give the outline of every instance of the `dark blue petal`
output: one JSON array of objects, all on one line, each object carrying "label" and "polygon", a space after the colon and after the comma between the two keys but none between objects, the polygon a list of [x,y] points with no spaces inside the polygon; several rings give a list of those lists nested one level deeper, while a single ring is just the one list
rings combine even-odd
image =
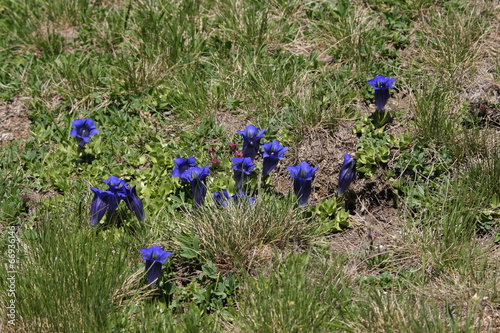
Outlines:
[{"label": "dark blue petal", "polygon": [[206,193],[205,179],[210,173],[210,166],[206,166],[204,167],[192,167],[188,169],[180,175],[181,180],[185,181],[190,183],[191,188],[193,197],[196,205],[201,206],[204,204],[204,200]]},{"label": "dark blue petal", "polygon": [[264,136],[265,129],[260,130],[253,125],[248,125],[244,130],[236,132],[242,136],[244,141],[243,146],[243,156],[246,157],[251,158],[251,160],[255,159],[259,151],[260,145],[260,141]]},{"label": "dark blue petal", "polygon": [[243,172],[236,170],[234,170],[233,178],[235,182],[235,188],[239,189],[240,188],[242,187],[244,181],[246,181],[247,175]]},{"label": "dark blue petal", "polygon": [[267,175],[277,167],[279,160],[278,158],[268,157],[264,157],[263,162],[263,164],[262,175],[265,176]]},{"label": "dark blue petal", "polygon": [[194,156],[192,156],[188,158],[175,158],[174,161],[174,169],[172,173],[173,178],[174,177],[180,177],[182,173],[192,167],[196,167],[196,160]]},{"label": "dark blue petal", "polygon": [[384,110],[386,104],[389,98],[389,91],[387,90],[375,90],[375,102],[377,109],[377,110],[381,111]]},{"label": "dark blue petal", "polygon": [[86,143],[88,143],[90,140],[87,138],[76,137],[76,140],[79,147],[84,147]]},{"label": "dark blue petal", "polygon": [[223,207],[227,207],[230,198],[227,190],[223,190],[223,192],[222,193],[218,192],[215,192],[214,195],[214,200],[215,202]]},{"label": "dark blue petal", "polygon": [[281,146],[277,140],[273,140],[272,142],[267,143],[263,145],[262,146],[264,150],[263,157],[271,157],[281,159],[279,160],[283,159],[284,155],[285,152],[288,151],[288,147]]},{"label": "dark blue petal", "polygon": [[231,197],[234,203],[237,204],[243,202],[249,202],[253,204],[255,202],[255,198],[253,197],[248,197],[245,192],[241,189],[239,189],[236,194]]},{"label": "dark blue petal", "polygon": [[105,197],[106,202],[107,200],[108,206],[107,214],[113,214],[116,210],[119,204],[122,199],[121,198],[118,194],[110,192],[111,191],[105,191],[106,194]]},{"label": "dark blue petal", "polygon": [[136,191],[136,186],[134,186],[130,189],[127,188],[127,195],[124,201],[129,209],[133,212],[140,222],[144,221],[145,217],[143,206],[141,199],[137,196]]},{"label": "dark blue petal", "polygon": [[191,167],[185,171],[180,175],[181,180],[185,181],[186,182],[191,182],[195,180],[199,180],[204,181],[206,177],[210,174],[210,166],[207,166],[203,167]]},{"label": "dark blue petal", "polygon": [[262,173],[264,176],[268,174],[275,169],[279,161],[284,158],[284,154],[288,149],[287,147],[281,146],[277,140],[272,140],[274,141],[264,144],[263,147],[264,151],[263,156],[264,157],[263,162],[263,169]]},{"label": "dark blue petal", "polygon": [[71,136],[75,137],[79,146],[82,147],[89,142],[92,136],[98,133],[98,131],[92,119],[88,118],[83,119],[77,119],[72,122],[72,128],[70,134]]},{"label": "dark blue petal", "polygon": [[248,175],[255,168],[255,164],[253,163],[251,158],[247,157],[240,158],[234,157],[233,159],[232,157],[233,164],[232,169],[236,171],[242,172]]},{"label": "dark blue petal", "polygon": [[388,89],[394,88],[393,84],[396,80],[395,78],[387,77],[380,75],[376,75],[372,80],[367,81],[375,90],[375,102],[378,112],[383,110],[389,98],[389,93]]},{"label": "dark blue petal", "polygon": [[155,245],[154,247],[139,249],[143,256],[142,259],[145,260],[157,261],[163,264],[167,257],[168,258],[173,253],[165,251],[159,246]]},{"label": "dark blue petal", "polygon": [[96,188],[92,188],[90,189],[94,192],[94,196],[91,205],[91,224],[94,225],[98,224],[105,214],[108,208],[108,206],[107,202],[103,199],[105,196],[102,191]]},{"label": "dark blue petal", "polygon": [[119,178],[115,176],[109,176],[107,180],[103,180],[103,182],[107,184],[109,186],[109,190],[113,192],[115,192],[115,191],[123,188],[128,186],[128,184],[126,181]]},{"label": "dark blue petal", "polygon": [[339,174],[338,193],[341,194],[345,193],[351,183],[354,179],[356,172],[356,160],[348,154],[344,154],[344,161]]},{"label": "dark blue petal", "polygon": [[309,180],[303,180],[299,178],[295,178],[293,183],[294,191],[295,195],[297,196],[299,205],[302,206],[306,204],[310,196],[311,192],[311,183],[313,183]]},{"label": "dark blue petal", "polygon": [[395,88],[393,85],[396,79],[395,78],[387,77],[381,75],[377,75],[372,79],[366,82],[368,82],[375,90],[382,89],[380,90],[385,90],[393,88]]},{"label": "dark blue petal", "polygon": [[200,180],[195,180],[191,182],[191,187],[195,204],[195,205],[199,206],[203,206],[204,205],[204,201],[206,194],[207,190],[204,181]]},{"label": "dark blue petal", "polygon": [[312,180],[316,171],[317,171],[318,167],[311,167],[307,162],[303,162],[296,166],[289,166],[288,169],[290,172],[290,176],[295,179],[308,180]]},{"label": "dark blue petal", "polygon": [[249,158],[252,160],[254,160],[258,154],[259,150],[259,146],[257,143],[257,145],[252,142],[249,143],[245,145],[243,145],[243,149],[242,154],[243,152],[243,157],[248,158]]},{"label": "dark blue petal", "polygon": [[162,270],[162,264],[156,261],[146,260],[145,267],[146,272],[147,282],[153,286],[155,286],[158,278],[161,276]]}]

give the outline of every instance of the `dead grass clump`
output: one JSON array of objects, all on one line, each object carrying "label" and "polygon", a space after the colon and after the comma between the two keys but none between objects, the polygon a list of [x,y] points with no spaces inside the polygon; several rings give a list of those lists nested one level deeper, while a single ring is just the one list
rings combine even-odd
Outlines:
[{"label": "dead grass clump", "polygon": [[295,207],[295,202],[290,198],[284,198],[258,197],[255,203],[243,202],[236,204],[230,204],[226,207],[213,206],[207,206],[188,213],[186,219],[180,223],[180,230],[192,230],[199,239],[200,256],[208,260],[213,260],[219,267],[228,270],[239,268],[249,271],[260,264],[270,261],[276,255],[274,251],[284,251],[300,247],[314,238],[314,227],[307,218],[303,217],[301,210]]}]

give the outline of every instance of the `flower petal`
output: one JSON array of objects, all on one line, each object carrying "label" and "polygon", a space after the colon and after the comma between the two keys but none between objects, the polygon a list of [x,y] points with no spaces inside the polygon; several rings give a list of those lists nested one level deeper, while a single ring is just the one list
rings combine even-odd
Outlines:
[{"label": "flower petal", "polygon": [[341,194],[345,193],[351,183],[354,179],[356,171],[356,160],[348,154],[344,154],[344,161],[339,174],[338,193]]},{"label": "flower petal", "polygon": [[94,197],[91,204],[91,224],[94,225],[98,224],[107,211],[108,209],[108,204],[106,201],[105,197],[106,197],[105,193],[101,190],[96,188],[91,188],[91,189],[94,193]]},{"label": "flower petal", "polygon": [[145,220],[145,215],[142,202],[140,198],[137,196],[136,191],[136,186],[134,186],[130,189],[126,188],[126,192],[127,194],[125,200],[124,200],[127,206],[141,222]]},{"label": "flower petal", "polygon": [[154,261],[146,260],[145,267],[146,272],[147,282],[153,286],[155,286],[158,279],[161,275],[162,271],[162,264],[156,261]]}]

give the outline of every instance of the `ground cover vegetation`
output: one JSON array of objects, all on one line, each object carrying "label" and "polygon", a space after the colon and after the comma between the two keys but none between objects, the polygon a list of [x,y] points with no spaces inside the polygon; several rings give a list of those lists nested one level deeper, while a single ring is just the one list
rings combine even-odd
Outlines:
[{"label": "ground cover vegetation", "polygon": [[0,282],[1,332],[498,332],[500,328],[499,262],[500,254],[500,8],[497,1],[425,0],[306,1],[270,0],[140,0],[0,0]]}]

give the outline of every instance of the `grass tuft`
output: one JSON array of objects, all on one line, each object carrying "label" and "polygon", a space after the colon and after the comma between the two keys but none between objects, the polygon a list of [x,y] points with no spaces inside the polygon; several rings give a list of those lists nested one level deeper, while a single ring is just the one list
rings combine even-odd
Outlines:
[{"label": "grass tuft", "polygon": [[199,237],[199,246],[203,257],[207,257],[223,267],[234,268],[241,268],[248,270],[255,266],[273,259],[275,255],[275,250],[288,250],[301,247],[315,238],[314,224],[304,217],[301,209],[297,208],[295,198],[288,197],[279,199],[268,196],[257,198],[254,204],[243,202],[239,204],[232,204],[225,208],[212,205],[188,213],[187,219],[178,222],[180,230],[193,230],[195,236]]}]

